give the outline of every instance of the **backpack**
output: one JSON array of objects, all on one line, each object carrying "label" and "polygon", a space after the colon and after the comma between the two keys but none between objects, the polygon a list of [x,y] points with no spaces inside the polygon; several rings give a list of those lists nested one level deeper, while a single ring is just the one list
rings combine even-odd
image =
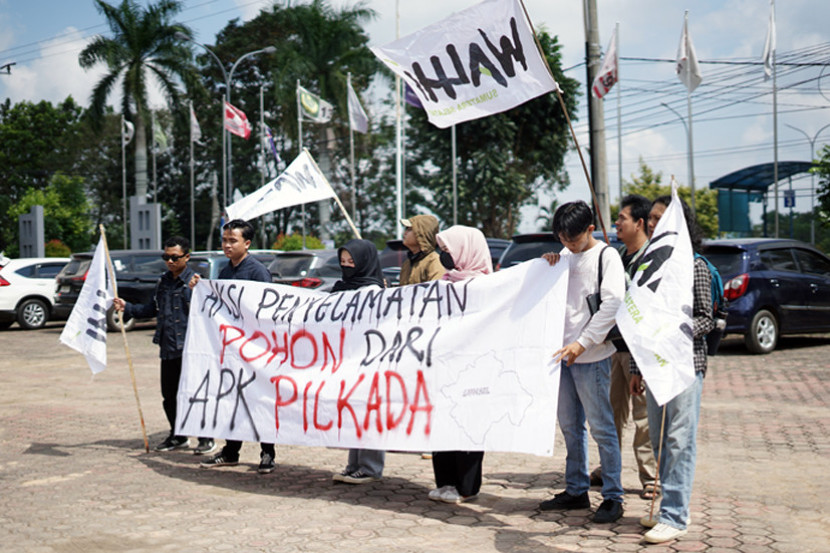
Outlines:
[{"label": "backpack", "polygon": [[702,259],[706,264],[711,276],[711,292],[713,317],[715,322],[715,328],[708,334],[704,337],[707,343],[707,354],[711,356],[716,355],[720,342],[725,330],[727,313],[724,295],[724,287],[722,279],[718,270],[705,256],[695,253],[693,257]]}]

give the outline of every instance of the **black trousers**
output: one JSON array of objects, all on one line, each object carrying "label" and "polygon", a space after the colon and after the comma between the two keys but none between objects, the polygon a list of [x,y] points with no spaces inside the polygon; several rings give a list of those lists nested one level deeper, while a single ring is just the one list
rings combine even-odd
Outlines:
[{"label": "black trousers", "polygon": [[160,377],[163,408],[171,429],[171,434],[174,430],[177,410],[177,395],[182,367],[182,358],[174,359],[162,359],[161,364]]},{"label": "black trousers", "polygon": [[[232,461],[238,461],[241,448],[243,442],[234,440],[226,440],[226,444],[222,451],[222,456]],[[275,444],[261,443],[261,453],[267,453],[274,457],[275,457]]]},{"label": "black trousers", "polygon": [[440,488],[448,485],[455,486],[460,495],[467,497],[478,494],[482,483],[482,467],[484,452],[447,451],[433,453],[432,463],[437,487]]}]

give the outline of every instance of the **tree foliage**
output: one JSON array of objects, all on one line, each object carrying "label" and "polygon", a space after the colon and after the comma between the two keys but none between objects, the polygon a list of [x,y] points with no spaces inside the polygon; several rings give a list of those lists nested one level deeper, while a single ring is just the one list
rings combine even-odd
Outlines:
[{"label": "tree foliage", "polygon": [[[458,223],[480,228],[486,235],[494,237],[510,237],[519,223],[520,207],[535,199],[537,192],[564,188],[568,182],[563,160],[570,144],[566,118],[555,94],[546,94],[506,112],[456,125]],[[431,125],[422,110],[417,110],[410,117],[407,132],[407,181],[424,189],[423,197],[407,207],[409,213],[425,210],[435,213],[447,225],[453,221],[452,184],[451,129],[439,129]],[[571,119],[575,118],[579,82],[564,75],[561,69],[561,47],[556,38],[541,30],[538,38],[549,65],[560,87]]]},{"label": "tree foliage", "polygon": [[815,165],[810,171],[818,176],[817,199],[817,220],[825,228],[830,227],[830,145],[825,145],[820,152],[820,157],[814,161]]},{"label": "tree foliage", "polygon": [[[623,188],[624,194],[639,194],[652,200],[660,196],[671,194],[671,184],[662,184],[662,172],[655,172],[640,158],[640,171],[639,175],[632,174],[630,181],[623,180]],[[714,238],[718,237],[717,200],[717,191],[705,189],[695,189],[695,212],[697,220],[706,238]],[[691,195],[691,189],[687,186],[678,186],[678,196],[690,205]],[[616,218],[619,206],[612,206],[612,219]]]}]

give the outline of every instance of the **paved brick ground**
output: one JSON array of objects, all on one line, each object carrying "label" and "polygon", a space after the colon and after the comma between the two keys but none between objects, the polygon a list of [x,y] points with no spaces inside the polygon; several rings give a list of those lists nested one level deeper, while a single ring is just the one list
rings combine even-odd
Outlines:
[{"label": "paved brick ground", "polygon": [[[425,499],[432,482],[431,463],[411,454],[389,454],[384,481],[366,486],[332,485],[331,474],[344,465],[345,451],[277,446],[278,468],[272,475],[257,475],[258,446],[245,444],[239,467],[208,471],[198,469],[198,458],[187,452],[145,454],[120,336],[110,334],[110,369],[93,379],[82,357],[56,342],[62,326],[52,324],[40,331],[28,332],[11,329],[0,333],[0,538],[4,551],[33,553],[80,552],[239,551],[483,552],[632,551],[740,551],[745,553],[830,551],[830,437],[830,336],[785,339],[778,351],[768,356],[748,356],[739,342],[727,341],[721,356],[712,359],[705,385],[690,533],[681,540],[658,546],[643,546],[638,518],[647,513],[649,504],[638,497],[639,485],[630,446],[623,449],[623,482],[628,492],[625,516],[617,524],[591,524],[588,511],[544,514],[534,510],[539,501],[562,488],[565,449],[559,437],[554,458],[488,453],[481,497],[476,503],[448,507]],[[151,445],[163,438],[166,425],[159,400],[157,349],[150,343],[151,331],[145,328],[129,335]],[[594,507],[600,502],[599,494],[591,491]]]}]

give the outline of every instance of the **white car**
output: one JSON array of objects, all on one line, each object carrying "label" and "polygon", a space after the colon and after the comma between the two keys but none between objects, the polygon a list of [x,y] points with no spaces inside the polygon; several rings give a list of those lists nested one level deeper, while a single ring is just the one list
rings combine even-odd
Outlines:
[{"label": "white car", "polygon": [[6,329],[17,321],[21,328],[28,330],[42,328],[49,319],[54,305],[55,278],[59,271],[69,262],[69,258],[32,258],[10,259],[0,255],[0,329]]}]

